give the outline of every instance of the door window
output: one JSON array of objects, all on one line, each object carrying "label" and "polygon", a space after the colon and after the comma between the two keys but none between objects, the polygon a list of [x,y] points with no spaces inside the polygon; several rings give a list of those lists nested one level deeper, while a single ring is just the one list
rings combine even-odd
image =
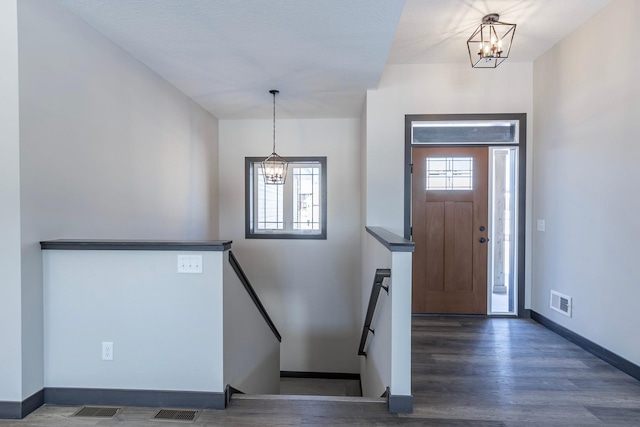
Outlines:
[{"label": "door window", "polygon": [[473,157],[426,157],[426,190],[473,190]]}]

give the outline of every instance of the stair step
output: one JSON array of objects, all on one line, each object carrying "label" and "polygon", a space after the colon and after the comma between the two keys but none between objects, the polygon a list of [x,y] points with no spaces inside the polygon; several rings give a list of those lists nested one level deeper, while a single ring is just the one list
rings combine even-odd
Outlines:
[{"label": "stair step", "polygon": [[361,391],[360,380],[352,379],[324,378],[281,377],[280,382],[280,392],[277,394],[290,395],[303,395],[326,396],[362,396]]},{"label": "stair step", "polygon": [[386,398],[374,398],[354,396],[326,396],[304,395],[256,394],[234,394],[231,400],[286,400],[309,401],[322,401],[345,402],[370,403],[381,403],[386,404]]}]

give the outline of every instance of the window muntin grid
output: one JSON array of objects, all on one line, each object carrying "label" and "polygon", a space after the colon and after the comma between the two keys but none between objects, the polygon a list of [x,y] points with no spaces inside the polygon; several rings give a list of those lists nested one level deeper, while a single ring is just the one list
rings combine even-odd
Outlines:
[{"label": "window muntin grid", "polygon": [[426,157],[426,191],[441,190],[473,190],[473,157]]},{"label": "window muntin grid", "polygon": [[293,220],[292,224],[294,230],[320,230],[320,166],[296,167],[292,168],[293,188]]},{"label": "window muntin grid", "polygon": [[257,181],[256,226],[258,230],[282,230],[284,227],[284,210],[283,185],[269,185],[265,184],[262,168],[258,166],[257,171]]}]

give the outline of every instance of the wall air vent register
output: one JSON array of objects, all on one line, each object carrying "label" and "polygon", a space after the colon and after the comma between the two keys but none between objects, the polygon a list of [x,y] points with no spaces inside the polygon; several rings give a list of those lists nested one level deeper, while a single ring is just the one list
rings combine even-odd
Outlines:
[{"label": "wall air vent register", "polygon": [[552,290],[551,293],[550,308],[567,316],[571,318],[572,310],[572,298],[568,296]]}]

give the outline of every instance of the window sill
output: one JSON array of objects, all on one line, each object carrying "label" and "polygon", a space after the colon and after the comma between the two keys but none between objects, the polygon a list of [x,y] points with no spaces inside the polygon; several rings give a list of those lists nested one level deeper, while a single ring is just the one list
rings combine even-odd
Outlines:
[{"label": "window sill", "polygon": [[277,233],[246,233],[245,238],[248,239],[277,239],[318,240],[327,240],[326,232],[313,234],[309,233]]}]

